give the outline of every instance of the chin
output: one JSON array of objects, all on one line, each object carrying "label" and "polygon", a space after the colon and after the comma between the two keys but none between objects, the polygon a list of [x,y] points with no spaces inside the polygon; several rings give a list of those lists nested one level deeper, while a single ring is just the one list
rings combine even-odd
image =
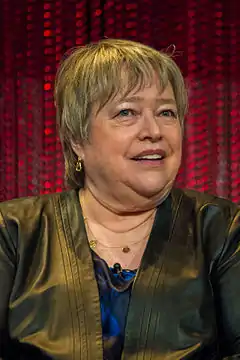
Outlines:
[{"label": "chin", "polygon": [[136,192],[140,195],[147,198],[153,198],[155,199],[163,197],[171,190],[173,183],[173,181],[164,182],[160,182],[158,181],[157,183],[151,182],[146,182],[143,184],[138,184],[137,189],[136,187]]}]

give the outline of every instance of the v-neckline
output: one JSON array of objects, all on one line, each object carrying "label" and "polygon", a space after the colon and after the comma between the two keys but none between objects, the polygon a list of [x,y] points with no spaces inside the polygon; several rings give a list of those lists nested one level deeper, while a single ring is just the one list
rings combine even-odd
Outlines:
[{"label": "v-neckline", "polygon": [[[171,193],[163,203],[158,207],[148,243],[143,256],[141,263],[134,280],[127,318],[127,322],[125,332],[125,339],[122,359],[128,359],[128,354],[135,352],[138,347],[134,340],[141,336],[142,324],[146,315],[146,308],[150,309],[152,296],[160,274],[164,259],[164,250],[166,243],[170,240],[176,218],[183,192],[176,190],[173,198]],[[81,292],[82,304],[84,315],[83,317],[84,321],[81,333],[84,335],[84,347],[87,346],[89,355],[88,359],[94,358],[100,360],[102,355],[102,351],[103,347],[99,293],[94,268],[93,259],[89,245],[81,207],[78,196],[78,190],[69,191],[67,196],[62,195],[61,199],[65,237],[71,237],[76,257],[76,261],[72,263],[72,270],[77,278],[76,281],[75,292]],[[141,297],[142,290],[145,286],[148,296]],[[137,323],[141,325],[136,329]],[[75,311],[76,316],[80,315]],[[136,346],[135,350],[132,348]]]}]

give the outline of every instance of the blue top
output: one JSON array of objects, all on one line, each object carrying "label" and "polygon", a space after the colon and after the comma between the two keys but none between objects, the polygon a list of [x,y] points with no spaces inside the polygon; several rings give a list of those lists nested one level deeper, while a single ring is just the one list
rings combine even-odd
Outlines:
[{"label": "blue top", "polygon": [[106,262],[93,252],[94,267],[99,290],[103,339],[103,360],[120,360],[124,342],[124,337],[126,321],[132,285],[136,272],[137,271],[126,270],[122,270],[120,266],[115,265],[114,268],[109,268]]}]

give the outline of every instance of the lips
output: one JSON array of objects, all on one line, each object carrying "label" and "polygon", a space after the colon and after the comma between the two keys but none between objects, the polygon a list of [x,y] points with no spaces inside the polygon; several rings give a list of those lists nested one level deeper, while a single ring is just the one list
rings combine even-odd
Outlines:
[{"label": "lips", "polygon": [[158,150],[151,149],[153,150],[145,150],[140,153],[132,158],[134,159],[132,160],[140,160],[155,161],[164,159],[166,156],[166,151],[162,149],[156,149]]}]

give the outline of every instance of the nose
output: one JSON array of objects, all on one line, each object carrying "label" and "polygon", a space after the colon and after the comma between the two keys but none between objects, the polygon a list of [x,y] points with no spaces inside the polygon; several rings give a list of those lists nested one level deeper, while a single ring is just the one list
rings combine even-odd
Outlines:
[{"label": "nose", "polygon": [[148,113],[145,113],[142,119],[141,126],[141,128],[139,136],[140,140],[150,140],[151,142],[155,142],[160,140],[162,137],[161,125],[160,123],[151,112],[146,112]]}]

